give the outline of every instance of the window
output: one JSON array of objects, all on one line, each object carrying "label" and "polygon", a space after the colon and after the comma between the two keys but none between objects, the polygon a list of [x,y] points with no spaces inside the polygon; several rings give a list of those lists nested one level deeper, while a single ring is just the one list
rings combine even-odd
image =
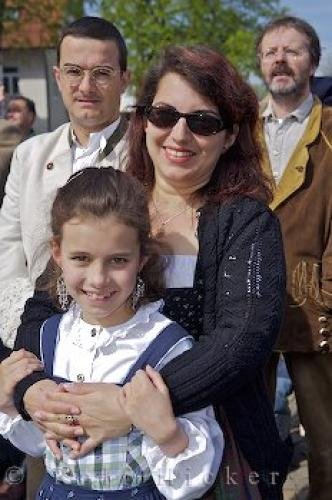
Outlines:
[{"label": "window", "polygon": [[13,96],[19,94],[19,83],[18,68],[16,67],[9,67],[4,66],[3,69],[3,80],[5,91],[8,95]]}]

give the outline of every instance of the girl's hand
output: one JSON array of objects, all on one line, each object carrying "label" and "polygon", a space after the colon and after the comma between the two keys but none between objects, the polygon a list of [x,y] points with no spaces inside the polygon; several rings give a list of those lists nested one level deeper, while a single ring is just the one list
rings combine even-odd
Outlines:
[{"label": "girl's hand", "polygon": [[52,400],[52,395],[63,391],[62,384],[58,384],[54,381],[49,379],[44,379],[30,386],[26,392],[23,400],[25,409],[34,420],[39,419],[35,417],[37,412],[45,412],[54,415],[54,421],[60,421],[60,427],[63,420],[57,416],[60,415],[78,415],[80,412],[79,408],[70,401],[64,402]]},{"label": "girl's hand", "polygon": [[72,452],[71,457],[76,459],[75,455],[80,452],[81,445],[78,441],[71,439],[67,439],[59,440],[51,433],[45,433],[44,438],[45,436],[46,443],[52,453],[58,460],[62,460],[62,452],[59,443],[60,441],[68,447],[71,448]]},{"label": "girl's hand", "polygon": [[17,383],[28,375],[35,371],[41,370],[43,369],[43,365],[39,359],[33,354],[23,349],[19,349],[21,350],[12,352],[10,356],[3,360],[0,364],[0,411],[14,417],[18,414],[13,403],[13,395],[14,389]]},{"label": "girl's hand", "polygon": [[146,371],[138,370],[130,382],[124,386],[121,402],[126,413],[135,426],[152,438],[155,443],[159,445],[166,455],[173,456],[184,450],[188,444],[188,438],[182,428],[175,419],[169,395],[168,389],[159,373],[147,365]]}]

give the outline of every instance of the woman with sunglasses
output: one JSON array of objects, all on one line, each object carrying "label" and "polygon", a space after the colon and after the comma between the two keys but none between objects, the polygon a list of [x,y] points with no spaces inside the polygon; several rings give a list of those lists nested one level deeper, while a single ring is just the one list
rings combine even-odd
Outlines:
[{"label": "woman with sunglasses", "polygon": [[[239,500],[256,499],[272,500],[281,498],[281,486],[287,470],[288,454],[279,438],[264,383],[262,371],[274,344],[281,323],[285,285],[285,275],[282,242],[278,222],[266,205],[270,198],[270,191],[260,167],[261,154],[255,131],[258,115],[257,100],[254,93],[222,55],[206,47],[174,47],[166,50],[161,59],[147,74],[130,126],[128,141],[129,145],[128,173],[138,178],[146,188],[150,199],[150,210],[153,230],[165,248],[165,258],[168,262],[166,278],[168,286],[164,313],[181,324],[195,336],[197,342],[193,349],[168,364],[161,373],[169,389],[175,415],[198,409],[212,403],[218,409],[228,445],[221,473],[222,488]],[[83,452],[107,438],[127,432],[130,424],[117,400],[119,388],[106,384],[74,384],[67,388],[68,393],[55,392],[53,384],[36,373],[21,383],[16,395],[20,397],[29,386],[23,401],[31,416],[36,409],[44,409],[43,426],[55,436],[72,437],[81,430],[64,424],[65,414],[80,411],[79,422],[90,438],[81,448]],[[36,332],[41,320],[55,311],[40,291],[27,305],[18,336],[17,348],[24,347],[38,353],[38,336]],[[141,375],[142,391],[148,394],[152,384],[144,371]],[[142,402],[142,412],[148,408],[148,400]],[[43,398],[43,390],[48,390],[48,399]]]}]

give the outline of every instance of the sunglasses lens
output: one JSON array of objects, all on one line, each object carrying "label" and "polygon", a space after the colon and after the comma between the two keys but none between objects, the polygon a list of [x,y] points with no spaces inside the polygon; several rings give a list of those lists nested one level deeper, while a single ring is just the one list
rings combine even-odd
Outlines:
[{"label": "sunglasses lens", "polygon": [[189,127],[192,132],[201,135],[212,135],[217,133],[221,131],[224,127],[222,120],[216,117],[202,113],[194,114],[194,113],[187,117],[187,122]]},{"label": "sunglasses lens", "polygon": [[179,119],[178,115],[176,111],[171,109],[154,107],[149,107],[146,112],[146,115],[149,121],[154,125],[161,128],[169,128],[174,126]]},{"label": "sunglasses lens", "polygon": [[145,115],[150,122],[157,127],[162,128],[170,128],[175,126],[180,117],[185,117],[188,126],[191,131],[196,134],[206,136],[215,134],[226,128],[221,118],[215,117],[210,114],[201,112],[182,114],[175,109],[163,107],[157,107],[151,106],[145,109]]}]

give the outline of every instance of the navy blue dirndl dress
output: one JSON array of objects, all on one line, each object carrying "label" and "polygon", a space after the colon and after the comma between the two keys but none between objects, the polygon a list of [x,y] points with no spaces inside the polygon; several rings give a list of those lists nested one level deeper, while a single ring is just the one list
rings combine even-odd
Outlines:
[{"label": "navy blue dirndl dress", "polygon": [[[152,479],[136,487],[120,490],[96,490],[86,489],[80,486],[67,485],[59,482],[49,474],[46,474],[40,486],[36,496],[36,500],[64,500],[68,499],[83,500],[165,500],[165,497],[160,493]],[[188,333],[177,323],[171,323],[154,339],[148,347],[137,360],[134,365],[128,373],[122,385],[129,382],[138,369],[144,369],[148,364],[154,368],[159,361],[169,350],[176,343],[183,337],[188,337]],[[49,377],[58,382],[68,382],[68,380],[61,379],[53,376],[53,362],[59,323],[62,316],[61,314],[56,314],[44,322],[41,343],[41,349],[45,372]]]}]

